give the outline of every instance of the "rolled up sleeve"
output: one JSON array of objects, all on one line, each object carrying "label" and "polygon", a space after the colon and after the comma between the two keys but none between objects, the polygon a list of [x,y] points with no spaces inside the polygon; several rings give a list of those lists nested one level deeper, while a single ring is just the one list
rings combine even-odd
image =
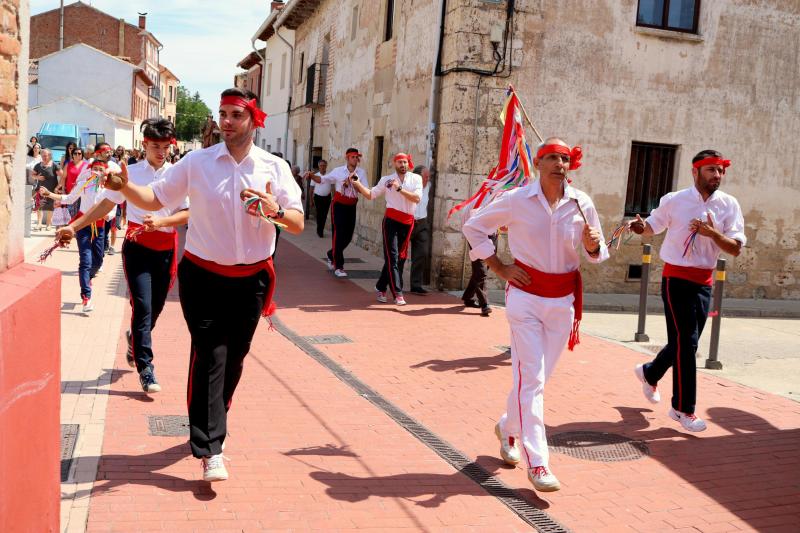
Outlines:
[{"label": "rolled up sleeve", "polygon": [[670,218],[670,212],[669,201],[672,195],[673,194],[667,194],[660,199],[659,206],[651,212],[649,216],[644,221],[649,224],[655,234],[660,234],[668,227]]},{"label": "rolled up sleeve", "polygon": [[590,227],[600,229],[600,248],[599,252],[595,257],[591,256],[582,244],[581,245],[584,249],[584,255],[588,262],[597,264],[607,260],[610,256],[606,243],[597,211],[591,200],[587,197],[582,203],[588,204],[584,209]]},{"label": "rolled up sleeve", "polygon": [[501,196],[487,206],[472,213],[471,217],[463,226],[462,231],[470,245],[471,249],[469,254],[472,261],[487,259],[496,253],[495,245],[489,237],[501,227],[510,225],[512,215],[511,204],[508,194]]},{"label": "rolled up sleeve", "polygon": [[732,199],[733,205],[733,220],[731,225],[724,230],[724,235],[729,238],[733,239],[740,242],[745,247],[747,240],[744,230],[744,220],[740,205],[736,199]]},{"label": "rolled up sleeve", "polygon": [[182,205],[189,193],[189,171],[191,163],[191,154],[165,171],[160,179],[152,183],[151,187],[158,201],[165,207],[170,210],[174,210]]}]

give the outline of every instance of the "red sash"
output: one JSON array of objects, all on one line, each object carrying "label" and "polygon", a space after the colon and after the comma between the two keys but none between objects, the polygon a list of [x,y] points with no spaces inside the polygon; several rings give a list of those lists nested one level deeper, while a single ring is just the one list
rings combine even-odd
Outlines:
[{"label": "red sash", "polygon": [[262,271],[266,271],[270,278],[270,284],[267,290],[266,297],[262,311],[262,316],[267,317],[271,316],[275,311],[277,307],[273,300],[274,293],[276,285],[276,277],[272,257],[256,263],[244,265],[223,265],[200,258],[188,251],[184,251],[184,257],[199,267],[218,275],[231,278],[247,277],[255,275]]},{"label": "red sash", "polygon": [[129,220],[125,238],[130,241],[147,248],[156,251],[173,251],[170,267],[170,281],[169,288],[171,289],[176,278],[177,272],[177,263],[178,235],[176,231],[169,233],[158,231],[143,231],[131,239],[131,234],[143,225],[130,221]]},{"label": "red sash", "polygon": [[408,255],[408,251],[412,230],[413,232],[414,220],[414,214],[408,214],[393,208],[387,208],[385,214],[386,217],[393,220],[410,226],[407,236],[399,251],[399,258],[406,259]]},{"label": "red sash", "polygon": [[574,321],[568,344],[569,350],[573,350],[575,345],[579,344],[579,325],[582,318],[582,278],[579,270],[557,274],[542,272],[515,259],[515,264],[524,270],[529,276],[531,280],[530,284],[522,286],[509,282],[514,286],[528,293],[547,298],[555,298],[568,296],[571,292],[574,296]]},{"label": "red sash", "polygon": [[665,263],[663,271],[663,277],[670,278],[677,278],[689,281],[697,284],[709,286],[713,286],[713,269],[699,268],[695,267],[679,266],[668,263]]},{"label": "red sash", "polygon": [[356,205],[358,201],[358,197],[349,197],[342,194],[336,191],[332,202],[347,205]]}]

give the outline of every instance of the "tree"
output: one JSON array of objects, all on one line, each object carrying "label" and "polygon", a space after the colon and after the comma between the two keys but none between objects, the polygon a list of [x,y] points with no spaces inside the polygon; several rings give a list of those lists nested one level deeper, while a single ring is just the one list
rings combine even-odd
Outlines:
[{"label": "tree", "polygon": [[190,141],[195,138],[200,136],[202,128],[208,115],[211,114],[211,110],[201,99],[199,92],[197,92],[192,96],[185,87],[179,86],[177,92],[176,119],[176,131],[178,139],[184,141]]}]

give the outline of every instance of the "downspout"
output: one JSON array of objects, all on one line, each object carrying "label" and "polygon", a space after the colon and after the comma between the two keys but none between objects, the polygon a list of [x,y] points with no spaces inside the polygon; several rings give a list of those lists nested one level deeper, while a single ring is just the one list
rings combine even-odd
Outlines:
[{"label": "downspout", "polygon": [[[264,90],[265,82],[264,78],[266,69],[264,68],[266,60],[264,56],[261,55],[255,45],[255,39],[251,39],[251,46],[256,54],[259,58],[261,62],[261,81],[259,89],[259,103],[263,110],[264,104]],[[260,137],[258,129],[256,129],[256,136],[255,141],[257,146]]]},{"label": "downspout", "polygon": [[[276,23],[274,29],[275,33],[284,43],[290,50],[289,75],[289,96],[287,104],[286,121],[284,136],[286,147],[286,153],[288,156],[289,142],[289,126],[290,114],[292,106],[293,84],[294,77],[293,72],[294,59],[293,55],[294,51],[294,47],[280,34],[280,26]],[[297,156],[293,152],[292,157],[292,161]]]},{"label": "downspout", "polygon": [[60,5],[60,12],[59,35],[59,50],[63,50],[64,44],[64,0],[61,0]]},{"label": "downspout", "polygon": [[[442,36],[444,32],[444,27],[446,4],[446,0],[439,0],[439,17],[440,37],[438,41],[432,75],[431,90],[429,105],[429,139],[426,157],[431,174],[430,181],[429,202],[427,215],[430,226],[431,237],[428,243],[427,257],[432,258],[433,254],[434,215],[436,206],[436,193],[438,178],[437,158],[438,154],[438,128],[441,112],[441,76],[437,74],[441,68],[440,62],[441,58]],[[435,277],[438,288],[442,288],[439,273],[442,269],[440,260]],[[428,271],[423,273],[424,281],[430,284],[432,261]]]}]

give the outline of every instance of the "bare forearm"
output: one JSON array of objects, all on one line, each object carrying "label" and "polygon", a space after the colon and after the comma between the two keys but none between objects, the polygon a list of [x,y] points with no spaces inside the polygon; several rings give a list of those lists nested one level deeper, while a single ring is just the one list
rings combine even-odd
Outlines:
[{"label": "bare forearm", "polygon": [[149,187],[136,185],[129,182],[120,191],[125,197],[129,201],[133,204],[143,209],[150,211],[158,211],[164,207],[154,194],[153,190]]},{"label": "bare forearm", "polygon": [[414,203],[418,203],[420,202],[420,198],[419,194],[408,191],[402,188],[399,192],[407,199],[413,202]]},{"label": "bare forearm", "polygon": [[501,270],[503,266],[505,266],[496,254],[493,255],[483,260],[484,262],[492,271],[497,272]]},{"label": "bare forearm", "polygon": [[173,227],[182,226],[188,223],[190,210],[185,209],[166,217],[161,218],[159,226],[164,227]]},{"label": "bare forearm", "polygon": [[358,181],[351,182],[358,192],[367,199],[372,199],[372,191],[366,187]]},{"label": "bare forearm", "polygon": [[716,231],[712,236],[712,239],[715,243],[722,251],[735,257],[741,253],[741,243],[734,239],[728,237]]},{"label": "bare forearm", "polygon": [[71,225],[76,232],[108,214],[117,205],[106,198],[99,203],[95,205],[86,213],[82,215],[71,224]]},{"label": "bare forearm", "polygon": [[286,226],[285,231],[294,234],[299,234],[303,232],[304,228],[304,214],[298,210],[288,209],[284,212],[284,216],[279,221]]}]

